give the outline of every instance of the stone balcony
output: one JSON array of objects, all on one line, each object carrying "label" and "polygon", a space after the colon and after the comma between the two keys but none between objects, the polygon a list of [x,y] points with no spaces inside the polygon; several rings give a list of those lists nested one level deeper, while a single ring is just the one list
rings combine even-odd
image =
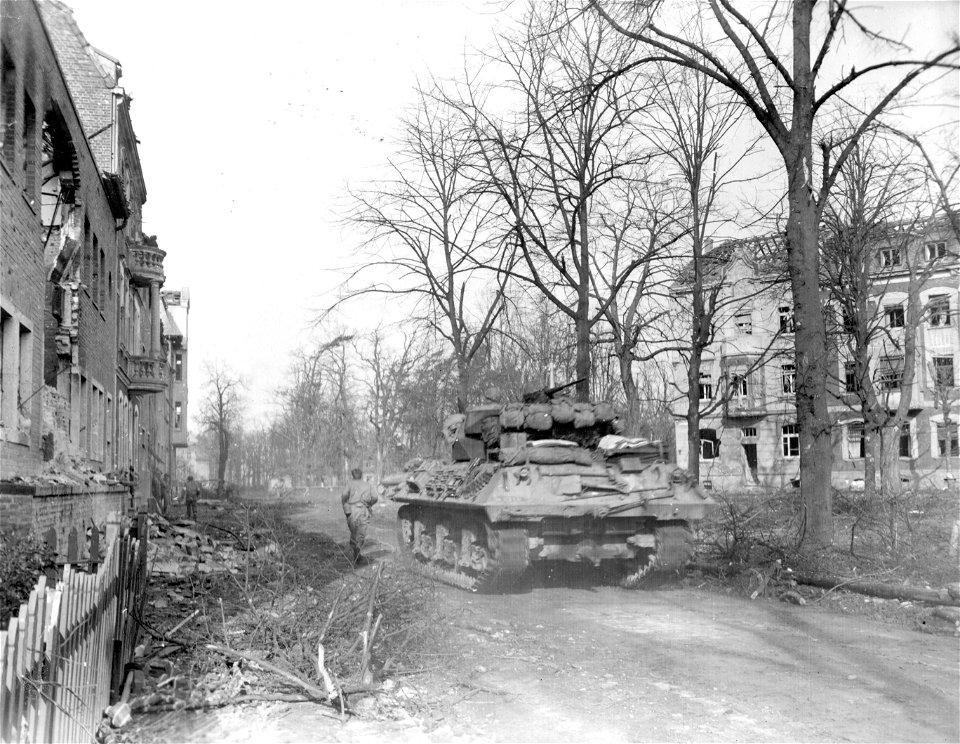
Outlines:
[{"label": "stone balcony", "polygon": [[134,283],[145,287],[152,282],[163,284],[165,278],[163,268],[163,261],[166,255],[164,251],[156,246],[143,243],[134,243],[129,246],[127,265],[131,272]]},{"label": "stone balcony", "polygon": [[130,356],[127,362],[126,371],[129,378],[129,389],[131,393],[137,394],[161,392],[166,389],[170,381],[169,366],[166,359],[147,356]]}]

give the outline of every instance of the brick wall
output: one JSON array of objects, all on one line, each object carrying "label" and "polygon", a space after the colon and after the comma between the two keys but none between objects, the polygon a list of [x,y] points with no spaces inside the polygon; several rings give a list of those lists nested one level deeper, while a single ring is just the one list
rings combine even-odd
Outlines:
[{"label": "brick wall", "polygon": [[[97,236],[97,257],[103,250],[103,297],[95,301],[90,267],[83,266],[83,250],[76,251],[66,268],[66,275],[80,280],[86,287],[79,292],[80,310],[77,363],[81,374],[93,381],[116,403],[116,322],[115,291],[119,280],[116,224],[100,180],[100,172],[77,109],[103,112],[110,119],[112,94],[90,56],[84,51],[86,62],[77,72],[80,77],[94,75],[97,80],[78,79],[78,85],[90,82],[90,91],[80,90],[78,102],[70,94],[34,3],[0,1],[3,18],[0,44],[13,70],[11,96],[15,125],[12,164],[0,157],[0,218],[0,292],[4,312],[19,319],[32,335],[30,362],[30,396],[22,405],[23,421],[7,427],[0,438],[1,477],[35,474],[41,465],[42,404],[47,333],[55,326],[50,317],[44,260],[44,232],[41,221],[38,187],[30,194],[24,164],[30,156],[37,160],[40,126],[49,112],[57,112],[75,151],[76,170],[80,178],[73,208],[89,221],[91,236]],[[25,136],[25,95],[29,98],[36,112],[36,139],[31,144]],[[99,149],[105,147],[108,165],[111,140],[109,132],[93,141]],[[55,4],[41,4],[45,12],[60,11]],[[58,372],[63,377],[70,373],[68,359]],[[82,410],[76,401],[70,415],[77,418]],[[76,433],[85,429],[85,420],[70,429]],[[70,390],[69,384],[63,384],[60,391]],[[67,53],[76,54],[77,44]],[[92,112],[90,122],[98,121]]]},{"label": "brick wall", "polygon": [[53,485],[17,488],[10,485],[0,486],[0,522],[4,529],[14,529],[18,531],[32,531],[55,548],[61,560],[82,560],[89,557],[86,552],[86,531],[94,527],[102,533],[110,518],[125,514],[130,502],[129,491],[123,486],[69,486]]}]

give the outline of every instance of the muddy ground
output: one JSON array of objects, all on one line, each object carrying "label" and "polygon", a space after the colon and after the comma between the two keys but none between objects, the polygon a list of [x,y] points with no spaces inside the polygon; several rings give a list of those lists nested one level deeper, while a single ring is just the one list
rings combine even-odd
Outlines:
[{"label": "muddy ground", "polygon": [[[882,622],[849,610],[865,601],[835,592],[824,601],[797,606],[763,598],[752,601],[704,576],[637,593],[600,585],[585,573],[538,580],[526,592],[510,595],[473,595],[440,585],[434,596],[449,628],[442,642],[422,652],[423,672],[391,678],[389,694],[365,696],[353,702],[356,715],[341,723],[315,703],[273,703],[158,716],[138,722],[139,741],[260,742],[403,740],[410,741],[960,741],[960,645],[955,635],[923,633],[888,610]],[[345,542],[348,534],[335,498],[319,493],[290,512],[289,519],[299,528]],[[393,558],[395,506],[377,507],[368,553],[386,563],[386,572],[406,570]]]}]

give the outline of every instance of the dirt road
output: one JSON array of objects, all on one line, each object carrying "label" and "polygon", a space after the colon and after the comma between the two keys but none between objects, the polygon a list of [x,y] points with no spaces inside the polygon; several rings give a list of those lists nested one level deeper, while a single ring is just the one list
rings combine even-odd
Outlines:
[{"label": "dirt road", "polygon": [[[453,657],[445,657],[433,685],[447,683],[457,694],[434,738],[466,737],[497,741],[960,741],[960,648],[955,638],[931,635],[835,614],[814,606],[799,607],[772,601],[756,601],[688,587],[636,592],[572,582],[505,596],[471,595],[450,587],[438,594],[456,618]],[[345,542],[348,535],[333,498],[326,499],[295,517],[303,529],[319,530]],[[380,507],[373,522],[374,554],[391,560],[395,506]]]},{"label": "dirt road", "polygon": [[[570,580],[509,596],[474,595],[441,585],[436,596],[450,620],[449,644],[437,650],[429,673],[402,679],[400,688],[421,712],[411,716],[388,695],[357,699],[358,716],[340,724],[311,704],[232,708],[179,719],[178,730],[195,742],[403,741],[407,742],[676,741],[856,741],[957,742],[960,738],[960,647],[956,638],[927,634],[828,611],[815,605],[799,607],[768,600],[755,601],[689,586],[636,592]],[[303,531],[322,532],[345,544],[349,536],[337,500],[328,493],[290,518]],[[389,563],[388,570],[403,570],[393,558],[395,505],[377,507],[367,553]]]}]

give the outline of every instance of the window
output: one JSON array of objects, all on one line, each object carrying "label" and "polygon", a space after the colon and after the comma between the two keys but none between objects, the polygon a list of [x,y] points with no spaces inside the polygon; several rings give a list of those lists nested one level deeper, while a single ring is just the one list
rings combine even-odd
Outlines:
[{"label": "window", "polygon": [[958,424],[952,421],[949,425],[942,423],[937,423],[937,429],[938,451],[940,457],[952,456],[956,456],[960,455],[960,440],[958,440]]},{"label": "window", "polygon": [[23,171],[24,175],[23,186],[24,194],[31,205],[36,204],[37,190],[37,123],[36,110],[29,96],[24,94],[23,98],[24,112],[24,121],[22,137],[23,155]]},{"label": "window", "polygon": [[0,95],[2,95],[2,113],[2,150],[3,160],[9,170],[13,169],[15,149],[16,123],[16,68],[5,53],[2,56],[2,78],[0,78]]},{"label": "window", "polygon": [[887,326],[891,328],[903,328],[905,323],[904,309],[901,303],[894,305],[889,305],[884,307],[884,310],[886,318]]},{"label": "window", "polygon": [[757,438],[757,431],[756,427],[743,427],[741,430],[742,437],[745,439],[748,438]]},{"label": "window", "polygon": [[178,430],[181,428],[182,420],[182,402],[176,401],[174,408],[174,428]]},{"label": "window", "polygon": [[719,451],[720,441],[717,437],[716,430],[712,429],[699,429],[701,456],[704,459],[714,459],[719,457]]},{"label": "window", "polygon": [[[99,249],[98,276],[98,285],[97,294],[99,303],[102,309],[106,310],[106,300],[107,296],[105,276],[106,272],[106,265],[105,254],[102,248]],[[95,251],[97,250],[98,242],[95,236],[94,241]]]},{"label": "window", "polygon": [[82,271],[81,281],[89,286],[91,284],[93,271],[92,264],[92,252],[91,241],[92,237],[89,220],[86,216],[84,219],[84,235]]},{"label": "window", "polygon": [[[175,354],[174,366],[175,372],[175,381],[182,381],[183,363],[182,353],[179,352]],[[701,382],[701,398],[704,397],[702,390],[703,390]],[[704,377],[703,373],[700,374],[701,379]],[[711,395],[707,395],[706,397],[711,397]]]},{"label": "window", "polygon": [[799,427],[797,424],[788,424],[782,426],[782,449],[783,457],[788,458],[799,457],[800,450]]},{"label": "window", "polygon": [[735,325],[738,335],[752,335],[752,312],[746,312],[738,313],[735,317]]},{"label": "window", "polygon": [[785,305],[779,307],[779,329],[781,333],[795,333],[795,322],[793,308]]},{"label": "window", "polygon": [[950,326],[951,322],[949,296],[945,294],[940,295],[930,295],[928,304],[929,323],[931,327]]},{"label": "window", "polygon": [[954,360],[952,356],[935,356],[933,359],[934,381],[935,386],[939,388],[953,387],[955,383],[954,370]]},{"label": "window", "polygon": [[29,420],[27,403],[32,398],[32,332],[9,313],[0,311],[0,423],[9,431],[16,431],[29,424]]},{"label": "window", "polygon": [[946,244],[942,241],[938,242],[931,242],[926,244],[925,248],[928,261],[932,262],[938,259],[946,257]]},{"label": "window", "polygon": [[102,253],[99,248],[98,237],[94,234],[92,238],[92,244],[90,261],[91,267],[91,283],[90,290],[93,301],[100,306],[101,272],[101,265],[100,260],[102,257]]},{"label": "window", "polygon": [[880,261],[881,267],[887,268],[900,266],[902,262],[902,256],[901,249],[897,247],[889,247],[880,250]]},{"label": "window", "polygon": [[845,304],[841,307],[843,328],[846,333],[855,333],[859,325],[857,315],[854,309]]},{"label": "window", "polygon": [[861,390],[860,377],[857,367],[856,361],[847,361],[844,365],[845,388],[845,392],[850,393],[856,393]]},{"label": "window", "polygon": [[863,423],[852,423],[847,426],[847,455],[848,459],[861,459],[865,458],[865,432]]},{"label": "window", "polygon": [[785,394],[791,394],[796,392],[796,369],[794,364],[790,363],[781,364],[781,373],[782,389]]},{"label": "window", "polygon": [[731,395],[735,397],[746,397],[748,394],[748,380],[746,374],[732,374],[730,377],[730,387]]},{"label": "window", "polygon": [[900,390],[902,381],[904,360],[902,356],[889,356],[880,358],[877,373],[877,379],[881,390]]},{"label": "window", "polygon": [[910,431],[910,422],[905,422],[900,426],[899,447],[899,457],[904,458],[912,458],[912,449]]}]

